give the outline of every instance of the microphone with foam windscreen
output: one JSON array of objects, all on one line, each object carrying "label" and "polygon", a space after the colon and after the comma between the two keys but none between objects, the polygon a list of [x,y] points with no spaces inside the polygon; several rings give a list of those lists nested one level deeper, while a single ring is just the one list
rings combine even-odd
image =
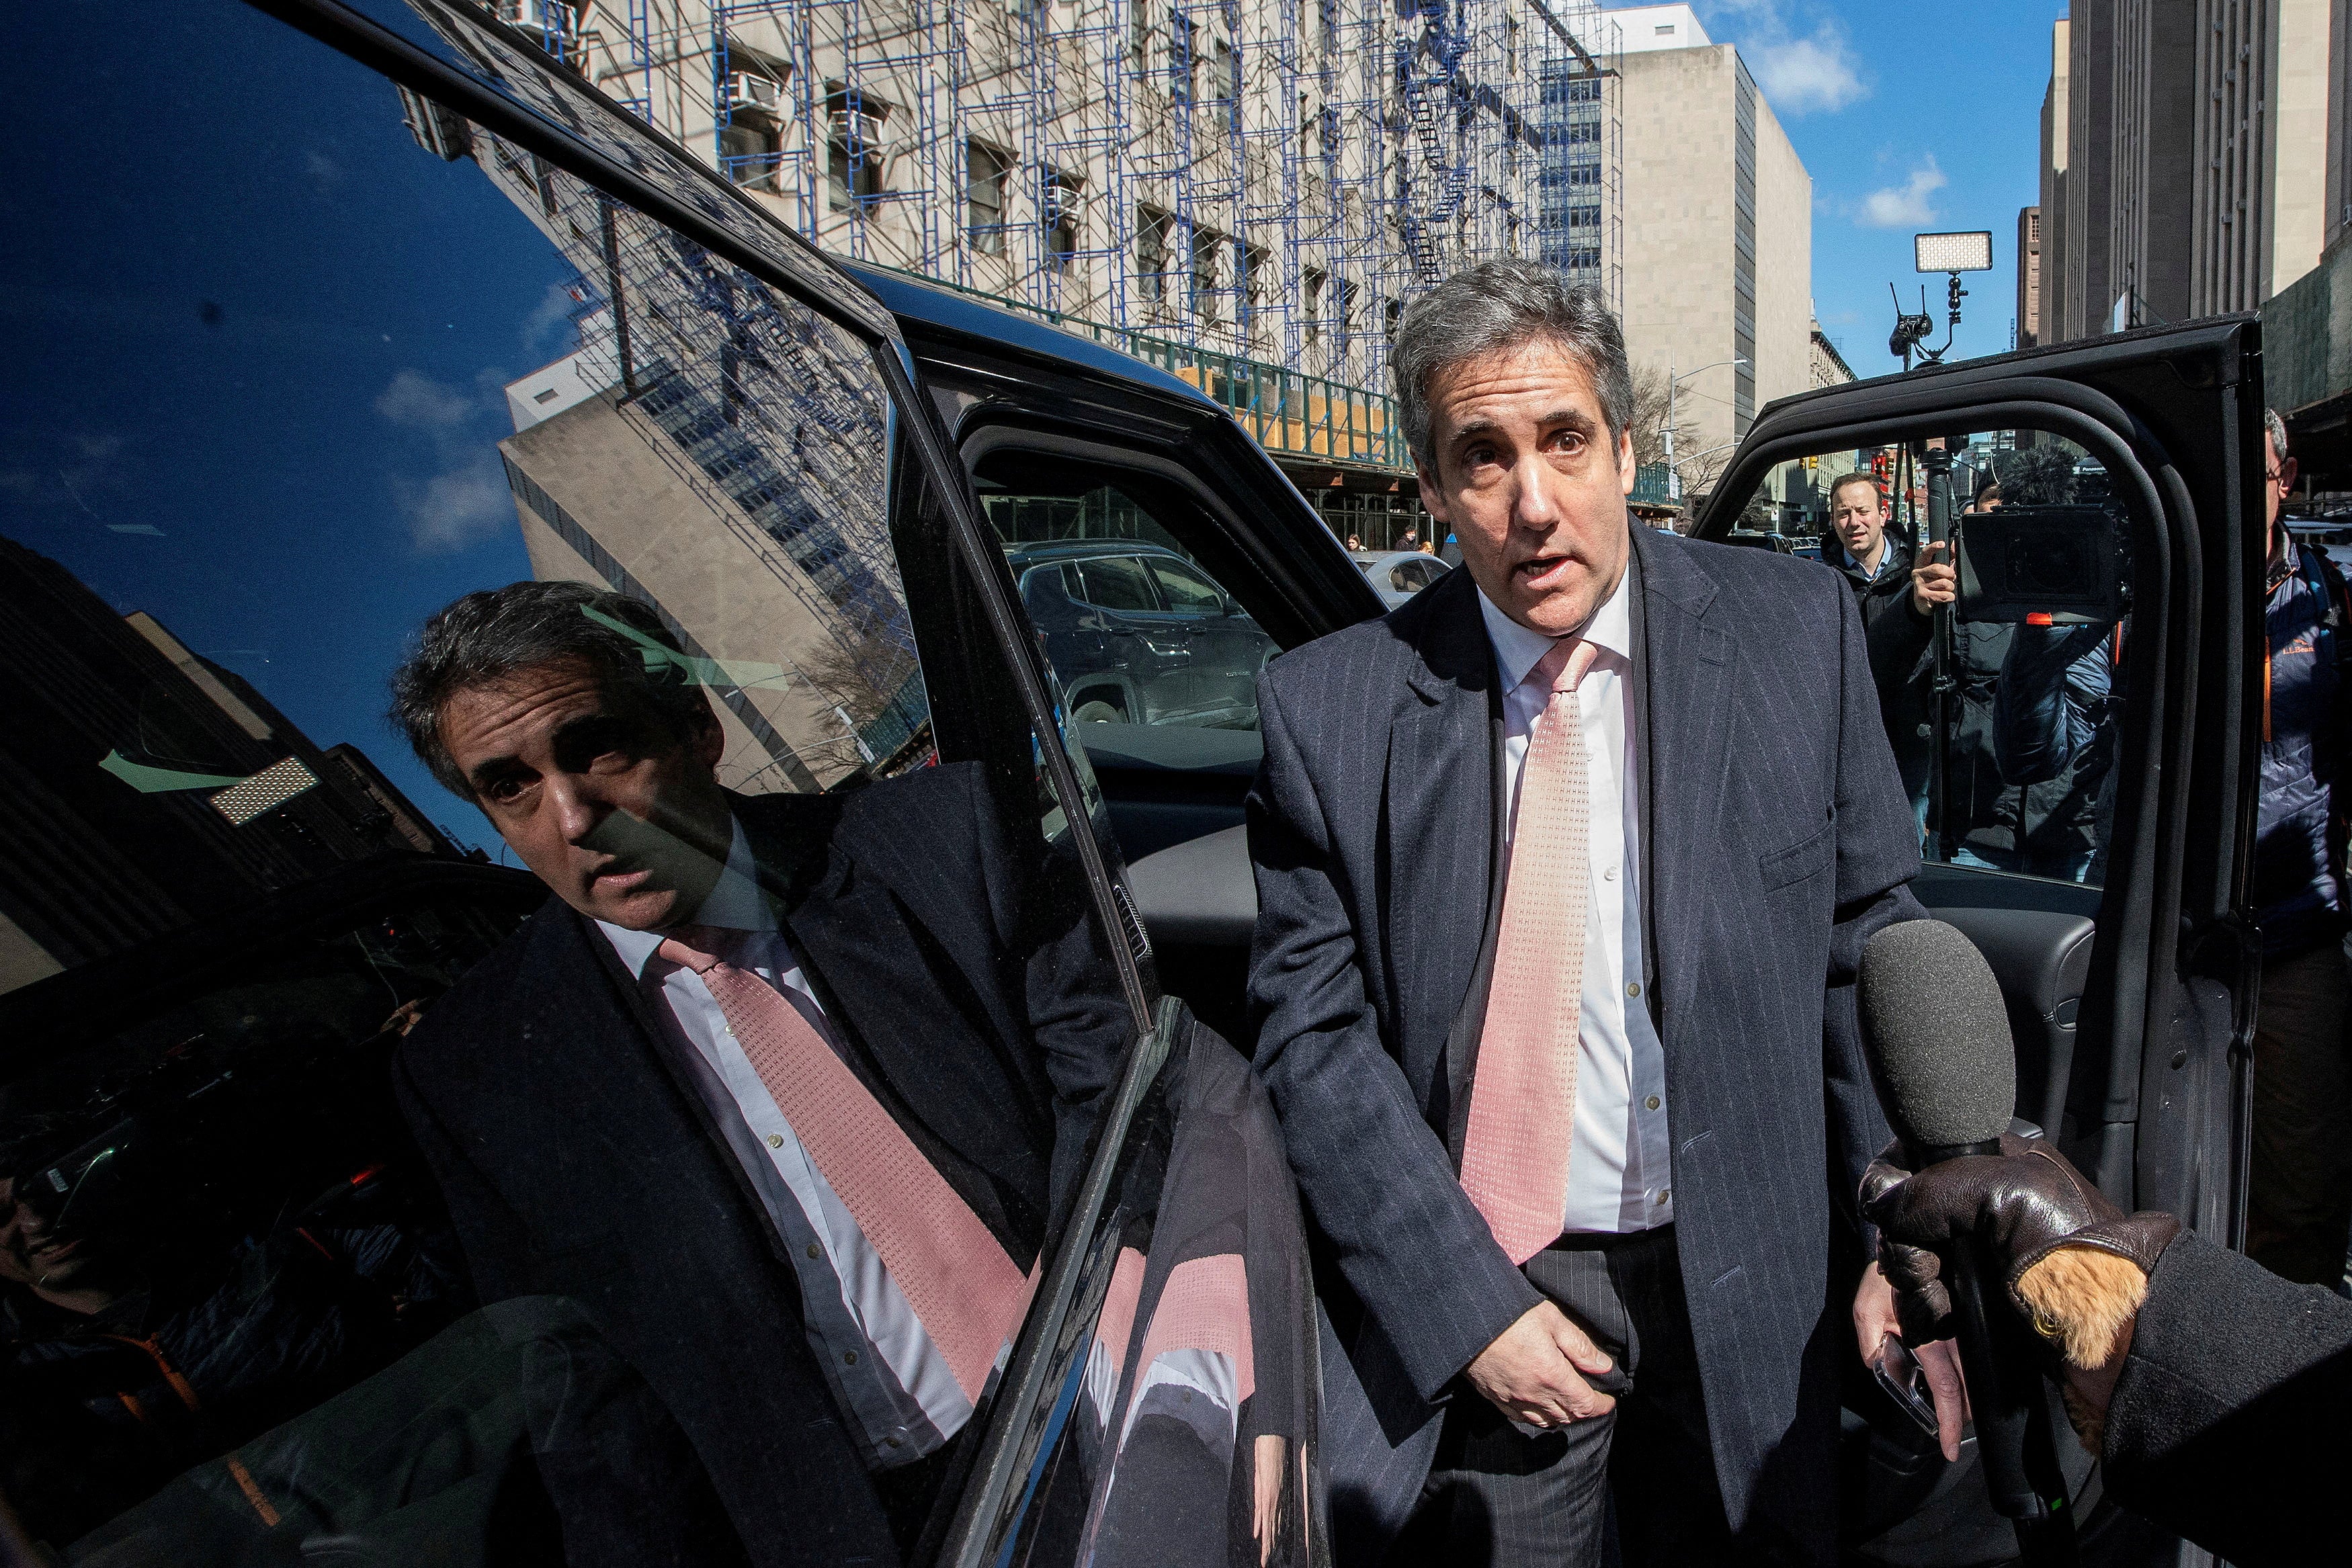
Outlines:
[{"label": "microphone with foam windscreen", "polygon": [[[1915,1171],[1960,1156],[2000,1155],[2000,1137],[2011,1125],[2015,1100],[2014,1047],[2000,985],[1982,955],[1959,929],[1938,920],[1919,920],[1889,925],[1867,942],[1857,977],[1857,1002],[1862,1036],[1886,1115]],[[1941,1260],[1982,1466],[1992,1506],[2014,1524],[2024,1563],[2073,1563],[2076,1555],[2067,1490],[2057,1458],[2037,1348],[2023,1320],[2011,1311],[1988,1312],[1984,1258],[1978,1246],[1963,1238]]]}]

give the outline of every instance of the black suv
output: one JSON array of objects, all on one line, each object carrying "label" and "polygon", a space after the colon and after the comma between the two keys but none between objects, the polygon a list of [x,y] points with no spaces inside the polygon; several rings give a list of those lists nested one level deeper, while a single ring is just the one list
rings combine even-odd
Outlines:
[{"label": "black suv", "polygon": [[1177,550],[1144,542],[1067,540],[1011,548],[1006,554],[1024,608],[1044,642],[1047,660],[1075,721],[1179,725],[1248,729],[1256,726],[1255,676],[1278,648],[1235,601]]},{"label": "black suv", "polygon": [[[78,6],[23,16],[5,279],[20,337],[0,527],[7,832],[0,835],[0,1494],[66,1562],[218,1563],[340,1552],[359,1561],[544,1562],[571,1531],[551,1499],[604,1409],[692,1405],[737,1369],[738,1345],[680,1338],[659,1366],[616,1359],[606,1329],[635,1246],[688,1218],[645,1210],[642,1173],[713,1158],[711,1146],[583,1149],[616,1173],[519,1245],[577,1287],[516,1301],[468,1246],[391,1089],[407,1027],[546,900],[475,812],[406,754],[383,719],[383,678],[423,617],[461,593],[530,577],[595,582],[656,607],[723,727],[720,780],[740,795],[812,795],[877,822],[932,777],[967,781],[972,805],[951,844],[922,819],[816,880],[916,911],[942,850],[983,845],[1003,928],[1066,960],[999,1030],[1016,1064],[1070,1018],[1105,1020],[1121,1049],[1043,1125],[1006,1130],[1079,1173],[1034,1249],[1028,1314],[957,1437],[926,1469],[881,1474],[929,1522],[870,1553],[868,1488],[814,1497],[790,1453],[714,1443],[619,1457],[625,1477],[672,1500],[611,1526],[688,1527],[719,1561],[1318,1563],[1330,1556],[1331,1479],[1312,1266],[1276,1127],[1234,1051],[1255,901],[1241,812],[1259,749],[1244,694],[1264,656],[1381,612],[1360,571],[1231,413],[1181,378],[961,294],[823,256],[513,31],[446,0],[195,0],[138,29]],[[1915,785],[1931,830],[1919,895],[1976,938],[2003,982],[2018,1041],[2021,1116],[2048,1128],[2114,1197],[2238,1239],[2254,943],[2242,896],[2260,674],[2260,356],[2255,323],[2224,319],[1808,393],[1763,412],[1696,530],[1720,539],[1780,465],[1868,445],[1979,447],[2010,497],[2116,535],[2069,614],[2124,618],[2095,735],[2051,777],[2021,786],[1961,754]],[[1996,1563],[2015,1550],[1982,1490],[1865,1384],[1849,1389],[1845,1544],[1864,1563]],[[1181,702],[1121,685],[1125,724],[1071,708],[1089,673],[1024,585],[1075,559],[1182,581],[1224,641],[1194,640]],[[2074,1502],[2093,1562],[2172,1561],[2178,1546],[2100,1502],[2096,1470],[2075,1456]],[[131,160],[83,130],[93,94],[173,125]],[[539,1181],[488,1139],[467,1155],[492,1195]],[[900,959],[994,975],[1003,956],[945,942]],[[1049,561],[1023,507],[1079,517],[1080,540]],[[792,1256],[772,1237],[745,1270],[788,1279]],[[882,1009],[869,1030],[919,1040],[927,1020]],[[673,1111],[695,1092],[685,1069],[648,1092]],[[1958,700],[1990,701],[1998,662]],[[2033,612],[1988,591],[1982,616]]]}]

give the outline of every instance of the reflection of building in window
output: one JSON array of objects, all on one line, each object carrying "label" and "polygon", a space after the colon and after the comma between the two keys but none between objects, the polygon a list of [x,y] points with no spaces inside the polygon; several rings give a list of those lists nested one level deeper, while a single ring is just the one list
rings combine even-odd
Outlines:
[{"label": "reflection of building in window", "polygon": [[0,537],[0,620],[13,634],[0,643],[0,684],[9,694],[9,722],[0,726],[0,764],[10,782],[0,800],[0,992],[252,903],[351,863],[404,852],[455,855],[455,848],[369,759],[347,743],[320,748],[240,675],[191,649],[147,612],[119,613],[58,563]]},{"label": "reflection of building in window", "polygon": [[[559,211],[539,227],[581,273],[580,350],[507,387],[516,434],[499,444],[535,575],[601,583],[659,610],[722,710],[722,781],[746,792],[824,789],[867,768],[901,766],[928,746],[927,711],[884,515],[887,463],[887,397],[864,347],[799,305],[559,171],[547,184]],[[502,142],[477,128],[477,162],[528,216],[540,214],[539,185],[523,186],[496,152]]]},{"label": "reflection of building in window", "polygon": [[967,143],[967,235],[975,249],[986,254],[1000,255],[1005,250],[1004,214],[1006,182],[1011,164],[1010,157],[977,141]]}]

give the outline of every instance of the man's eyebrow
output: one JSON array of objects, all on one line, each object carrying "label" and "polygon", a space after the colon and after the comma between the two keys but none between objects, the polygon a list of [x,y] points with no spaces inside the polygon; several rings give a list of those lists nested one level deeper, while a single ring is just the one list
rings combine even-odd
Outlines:
[{"label": "man's eyebrow", "polygon": [[478,793],[500,779],[529,771],[517,756],[507,755],[488,758],[475,765],[465,776]]}]

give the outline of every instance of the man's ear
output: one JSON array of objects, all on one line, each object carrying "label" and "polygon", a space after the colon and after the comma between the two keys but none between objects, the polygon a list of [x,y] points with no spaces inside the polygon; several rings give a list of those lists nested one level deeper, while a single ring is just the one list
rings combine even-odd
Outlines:
[{"label": "man's ear", "polygon": [[2294,456],[2289,455],[2280,459],[2278,465],[2280,476],[2279,486],[2282,496],[2293,489],[2299,475],[2298,462]]},{"label": "man's ear", "polygon": [[1633,448],[1630,426],[1618,434],[1616,456],[1622,494],[1629,495],[1635,483],[1638,470],[1633,460]]},{"label": "man's ear", "polygon": [[1415,472],[1420,493],[1420,501],[1423,509],[1438,521],[1452,526],[1454,520],[1448,514],[1444,500],[1444,492],[1433,476],[1416,461]]},{"label": "man's ear", "polygon": [[694,716],[688,744],[693,756],[707,769],[714,773],[724,754],[726,742],[723,727],[709,704],[709,695],[706,689],[704,693],[705,701]]}]

